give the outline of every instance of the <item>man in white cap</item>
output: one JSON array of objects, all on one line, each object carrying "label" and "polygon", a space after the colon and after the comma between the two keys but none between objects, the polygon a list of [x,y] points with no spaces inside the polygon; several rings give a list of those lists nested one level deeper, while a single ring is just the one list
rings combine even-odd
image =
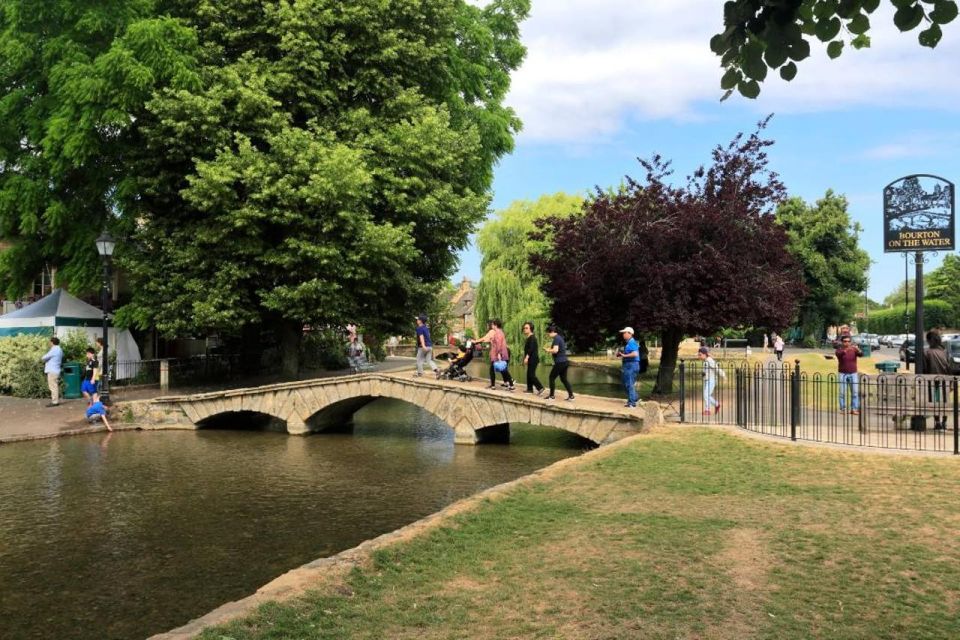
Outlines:
[{"label": "man in white cap", "polygon": [[621,330],[620,333],[626,342],[625,346],[617,351],[617,357],[622,358],[622,381],[627,394],[627,398],[626,407],[637,407],[638,397],[635,385],[639,373],[640,363],[640,352],[639,345],[634,338],[634,332],[633,328],[628,326]]}]

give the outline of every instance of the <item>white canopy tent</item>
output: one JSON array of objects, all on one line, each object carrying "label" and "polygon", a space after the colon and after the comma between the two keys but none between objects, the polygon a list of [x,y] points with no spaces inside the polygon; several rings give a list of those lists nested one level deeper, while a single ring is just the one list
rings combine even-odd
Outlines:
[{"label": "white canopy tent", "polygon": [[[85,331],[92,346],[97,337],[102,337],[102,311],[97,308],[82,301],[61,289],[57,289],[49,295],[19,310],[0,316],[0,337],[28,334],[39,335],[54,335],[63,338],[72,331],[78,330]],[[129,331],[108,327],[109,351],[116,353],[118,362],[137,362],[141,360],[140,351]]]}]

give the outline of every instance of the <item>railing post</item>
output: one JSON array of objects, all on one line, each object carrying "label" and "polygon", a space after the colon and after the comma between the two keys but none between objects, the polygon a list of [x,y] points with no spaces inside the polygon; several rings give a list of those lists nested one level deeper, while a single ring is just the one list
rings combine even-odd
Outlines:
[{"label": "railing post", "polygon": [[745,427],[744,410],[743,404],[744,396],[743,383],[744,385],[744,371],[743,367],[737,367],[735,371],[735,393],[736,415],[736,422],[739,427]]},{"label": "railing post", "polygon": [[797,358],[791,377],[791,441],[797,441],[797,427],[800,417],[800,398],[801,394],[800,377],[800,360]]},{"label": "railing post", "polygon": [[685,363],[683,359],[680,359],[679,368],[679,374],[680,378],[679,385],[679,394],[680,392],[679,406],[680,422],[685,423]]},{"label": "railing post", "polygon": [[960,424],[957,423],[960,422],[960,399],[958,399],[958,394],[960,394],[960,384],[958,384],[958,378],[954,377],[952,382],[953,390],[953,398],[954,446],[954,455],[960,455]]},{"label": "railing post", "polygon": [[169,359],[164,359],[160,361],[159,378],[161,392],[165,393],[169,391]]}]

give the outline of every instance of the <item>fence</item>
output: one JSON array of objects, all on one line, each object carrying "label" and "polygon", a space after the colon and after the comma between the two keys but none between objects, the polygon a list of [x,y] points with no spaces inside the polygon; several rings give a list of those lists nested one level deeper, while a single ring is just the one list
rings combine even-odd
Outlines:
[{"label": "fence", "polygon": [[[798,364],[776,363],[750,365],[746,363],[718,363],[718,373],[706,378],[702,363],[681,362],[679,370],[679,410],[681,422],[733,424],[751,431],[798,440],[886,448],[960,452],[960,409],[957,376],[942,376],[887,373],[851,375],[803,373]],[[712,379],[716,380],[711,396],[719,405],[708,399],[703,389],[713,384]]]},{"label": "fence", "polygon": [[[245,369],[246,358],[239,354],[208,355],[179,359],[168,359],[169,383],[173,386],[185,386],[232,379],[253,373],[265,373],[262,369],[251,371]],[[117,361],[113,366],[111,380],[112,386],[160,385],[161,360]]]}]

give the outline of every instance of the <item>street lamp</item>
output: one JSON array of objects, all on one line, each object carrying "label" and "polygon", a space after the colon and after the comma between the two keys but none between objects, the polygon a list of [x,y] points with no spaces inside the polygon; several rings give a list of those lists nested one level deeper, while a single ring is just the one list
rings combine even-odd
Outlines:
[{"label": "street lamp", "polygon": [[102,373],[101,377],[102,385],[100,391],[101,402],[108,405],[110,401],[109,392],[109,360],[108,337],[108,320],[110,296],[110,268],[116,243],[105,229],[96,241],[97,250],[103,262],[102,301],[103,324],[102,328],[103,352],[102,361],[100,365]]}]

